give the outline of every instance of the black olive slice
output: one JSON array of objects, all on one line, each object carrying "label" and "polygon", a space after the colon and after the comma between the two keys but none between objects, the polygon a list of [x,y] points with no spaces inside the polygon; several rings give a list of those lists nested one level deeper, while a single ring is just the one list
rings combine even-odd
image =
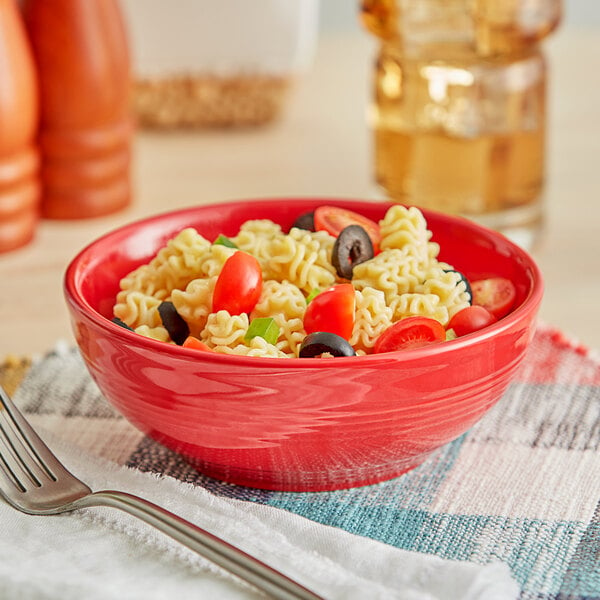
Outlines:
[{"label": "black olive slice", "polygon": [[466,291],[469,296],[469,303],[472,304],[473,295],[470,283],[469,282],[465,275],[461,272],[457,270],[453,269],[447,269],[443,271],[446,272],[452,272],[456,273],[460,276],[460,280],[464,282],[465,284]]},{"label": "black olive slice", "polygon": [[117,317],[115,317],[110,320],[114,323],[125,329],[132,331],[134,331],[132,328],[123,321]]},{"label": "black olive slice", "polygon": [[159,305],[158,309],[163,325],[168,332],[172,340],[178,345],[182,345],[189,334],[189,328],[186,322],[177,312],[172,302],[164,301]]},{"label": "black olive slice", "polygon": [[355,356],[356,354],[352,346],[342,337],[329,332],[314,332],[305,337],[300,347],[299,354],[299,358],[309,358],[318,356],[324,353],[329,353],[336,357],[347,356]]},{"label": "black olive slice", "polygon": [[310,231],[315,231],[314,217],[314,211],[301,214],[294,222],[292,226],[293,227]]},{"label": "black olive slice", "polygon": [[341,231],[334,244],[332,254],[332,263],[338,275],[343,278],[351,280],[354,266],[373,258],[374,254],[373,244],[368,234],[364,228],[358,225],[354,224],[348,226]]}]

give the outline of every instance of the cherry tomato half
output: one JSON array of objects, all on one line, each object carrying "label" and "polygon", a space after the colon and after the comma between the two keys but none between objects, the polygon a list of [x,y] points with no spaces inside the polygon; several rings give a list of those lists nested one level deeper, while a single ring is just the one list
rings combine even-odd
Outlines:
[{"label": "cherry tomato half", "polygon": [[316,295],[307,306],[304,317],[304,328],[308,334],[316,332],[326,332],[333,333],[347,340],[351,337],[354,325],[355,309],[355,291],[351,283],[343,283],[331,287]]},{"label": "cherry tomato half", "polygon": [[417,348],[433,343],[445,341],[446,337],[446,333],[444,328],[437,320],[426,317],[417,316],[406,317],[396,322],[383,332],[378,338],[375,343],[374,352],[378,353]]},{"label": "cherry tomato half", "polygon": [[462,336],[479,330],[497,321],[495,316],[482,306],[476,305],[472,305],[461,310],[452,317],[448,324],[448,329],[452,329],[457,336]]},{"label": "cherry tomato half", "polygon": [[227,310],[232,316],[250,312],[256,304],[260,296],[262,288],[262,271],[260,265],[255,257],[243,251],[237,251],[227,259],[219,275],[214,288],[212,304],[212,311]]},{"label": "cherry tomato half", "polygon": [[351,210],[332,206],[324,205],[318,207],[314,212],[314,226],[317,231],[325,231],[336,238],[348,225],[359,225],[366,231],[371,240],[375,254],[379,253],[379,246],[381,239],[380,227],[378,223],[362,215]]},{"label": "cherry tomato half", "polygon": [[498,319],[509,313],[514,304],[516,296],[516,290],[512,281],[506,278],[498,277],[494,277],[471,282],[471,286],[473,295],[472,300],[473,305],[483,306]]}]

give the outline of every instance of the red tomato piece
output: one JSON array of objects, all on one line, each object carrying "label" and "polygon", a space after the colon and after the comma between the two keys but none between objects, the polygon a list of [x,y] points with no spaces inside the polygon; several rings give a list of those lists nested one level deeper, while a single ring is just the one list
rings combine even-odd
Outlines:
[{"label": "red tomato piece", "polygon": [[308,305],[304,317],[304,328],[308,334],[316,332],[326,332],[333,333],[347,340],[351,337],[354,325],[355,313],[355,291],[352,284],[344,283],[332,286],[315,296]]},{"label": "red tomato piece", "polygon": [[381,235],[380,228],[378,223],[362,215],[351,210],[332,206],[325,205],[317,208],[314,212],[314,224],[317,231],[325,231],[336,238],[344,228],[350,225],[359,225],[366,231],[371,240],[375,254],[379,253],[379,246],[381,239]]},{"label": "red tomato piece", "polygon": [[497,321],[497,318],[483,306],[475,305],[464,308],[453,316],[448,324],[448,329],[452,329],[457,336],[462,336],[479,330]]},{"label": "red tomato piece", "polygon": [[236,251],[224,264],[216,282],[212,302],[212,311],[227,310],[232,316],[250,312],[256,304],[262,291],[262,271],[259,263],[255,257],[243,251]]},{"label": "red tomato piece", "polygon": [[378,338],[375,343],[374,352],[379,353],[416,348],[435,343],[445,341],[446,337],[446,333],[444,328],[437,320],[426,317],[418,316],[406,317],[396,322],[383,332]]},{"label": "red tomato piece", "polygon": [[511,280],[501,277],[494,277],[471,282],[471,286],[473,295],[472,300],[473,305],[483,306],[498,319],[509,313],[514,304],[516,296],[516,289]]},{"label": "red tomato piece", "polygon": [[200,340],[193,336],[188,336],[182,345],[183,347],[188,348],[205,351],[212,351],[210,347],[206,344]]}]

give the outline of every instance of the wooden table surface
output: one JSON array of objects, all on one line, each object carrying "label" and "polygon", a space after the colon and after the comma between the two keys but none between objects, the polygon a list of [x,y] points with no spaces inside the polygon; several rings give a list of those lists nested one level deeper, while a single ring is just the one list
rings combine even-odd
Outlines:
[{"label": "wooden table surface", "polygon": [[[367,35],[352,33],[330,33],[322,37],[312,70],[297,81],[281,119],[267,127],[243,130],[163,132],[138,132],[135,140],[133,170],[135,197],[130,209],[109,217],[73,222],[45,221],[40,224],[35,240],[23,249],[0,256],[0,317],[4,330],[0,340],[0,354],[35,355],[51,349],[58,340],[73,341],[62,291],[62,276],[69,261],[85,244],[116,226],[144,216],[181,207],[262,196],[306,196],[375,197],[371,166],[371,138],[365,121],[374,45]],[[546,289],[540,317],[586,345],[600,350],[600,322],[598,308],[600,289],[597,260],[600,250],[600,82],[600,30],[576,30],[564,28],[546,44],[551,73],[547,191],[547,224],[543,240],[533,252],[545,276]]]}]

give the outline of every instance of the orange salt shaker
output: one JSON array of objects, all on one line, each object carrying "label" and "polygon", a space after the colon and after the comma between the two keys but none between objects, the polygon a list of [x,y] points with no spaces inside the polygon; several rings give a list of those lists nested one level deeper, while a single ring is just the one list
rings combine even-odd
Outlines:
[{"label": "orange salt shaker", "polygon": [[39,158],[35,141],[38,118],[38,108],[37,85],[33,60],[19,11],[15,0],[0,0],[0,252],[4,252],[23,246],[33,238],[38,219],[40,190],[39,177]]},{"label": "orange salt shaker", "polygon": [[66,219],[88,218],[113,213],[127,206],[131,200],[130,167],[133,128],[130,107],[130,59],[127,35],[118,3],[114,0],[22,0],[22,10],[37,66],[40,90],[40,120],[39,143],[42,161],[42,215],[47,218]]}]

